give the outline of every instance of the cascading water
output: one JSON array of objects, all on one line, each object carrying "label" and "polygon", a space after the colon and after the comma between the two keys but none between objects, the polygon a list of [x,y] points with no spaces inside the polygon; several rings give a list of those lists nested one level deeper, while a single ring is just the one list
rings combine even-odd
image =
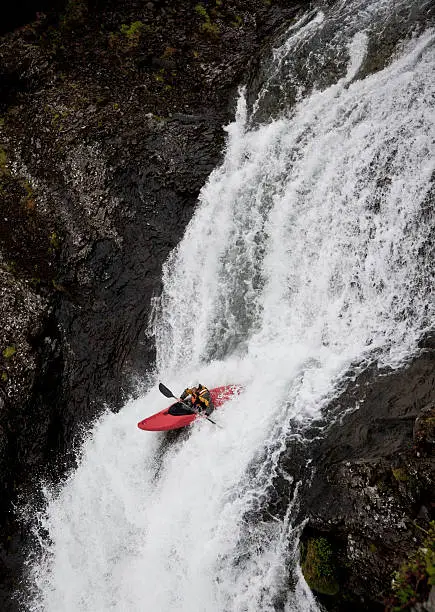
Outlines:
[{"label": "cascading water", "polygon": [[[431,204],[433,181],[435,32],[421,25],[382,60],[383,68],[373,73],[373,42],[400,11],[402,24],[415,13],[403,2],[339,2],[328,14],[314,13],[293,26],[275,54],[269,77],[249,113],[244,94],[240,96],[236,121],[229,126],[226,158],[202,190],[199,205],[183,239],[164,267],[164,290],[155,308],[154,322],[158,356],[155,376],[177,392],[198,380],[210,387],[232,383],[243,384],[244,392],[215,413],[221,429],[203,421],[170,445],[163,435],[137,431],[135,422],[168,405],[155,386],[119,413],[103,415],[83,445],[79,466],[57,492],[47,491],[47,512],[39,519],[50,538],[41,542],[43,554],[30,565],[34,592],[28,610],[101,611],[111,610],[200,611],[316,610],[316,604],[299,571],[296,560],[298,526],[292,523],[292,509],[297,500],[297,484],[284,517],[250,521],[249,514],[264,502],[293,421],[307,422],[318,417],[349,365],[373,360],[394,366],[408,357],[430,325],[433,309],[431,298]],[[335,80],[298,83],[290,68],[311,55],[306,51],[311,40],[317,58],[333,57],[338,68]],[[259,124],[262,110],[277,98],[276,119]]]}]

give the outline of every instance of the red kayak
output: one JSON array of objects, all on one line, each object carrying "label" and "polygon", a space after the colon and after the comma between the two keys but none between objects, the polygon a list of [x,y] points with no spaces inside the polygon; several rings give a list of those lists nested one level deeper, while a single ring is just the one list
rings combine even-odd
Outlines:
[{"label": "red kayak", "polygon": [[[189,425],[198,418],[202,418],[200,414],[189,412],[184,404],[180,402],[176,402],[169,407],[145,419],[138,423],[138,427],[143,430],[152,431],[161,431],[178,429]],[[217,408],[236,395],[240,393],[242,387],[235,385],[230,385],[210,389],[210,394],[215,407]]]}]

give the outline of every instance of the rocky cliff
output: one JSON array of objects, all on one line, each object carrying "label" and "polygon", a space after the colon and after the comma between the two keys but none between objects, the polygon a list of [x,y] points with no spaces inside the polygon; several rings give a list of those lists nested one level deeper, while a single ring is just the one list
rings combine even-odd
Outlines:
[{"label": "rocky cliff", "polygon": [[47,2],[28,2],[23,13],[12,14],[0,42],[1,141],[0,156],[0,321],[0,479],[3,493],[0,502],[2,597],[1,609],[8,609],[10,592],[17,579],[26,540],[11,511],[11,504],[32,494],[32,486],[40,477],[57,478],[73,460],[72,449],[77,435],[107,404],[114,410],[131,391],[134,374],[153,366],[154,345],[146,333],[152,296],[159,292],[161,264],[180,238],[192,212],[199,190],[223,153],[224,125],[231,121],[236,90],[247,74],[246,70],[273,32],[290,21],[301,7],[294,3],[268,3],[261,0],[199,3],[79,0]]},{"label": "rocky cliff", "polygon": [[322,605],[332,612],[390,610],[434,610],[435,542],[435,342],[433,337],[427,337],[422,341],[419,353],[405,366],[396,370],[379,368],[375,363],[350,371],[337,398],[325,404],[322,419],[314,422],[307,428],[294,423],[292,436],[283,455],[268,510],[269,516],[285,516],[286,500],[291,497],[297,483],[302,485],[298,493],[298,516],[294,522],[302,526],[300,558],[304,575]]}]

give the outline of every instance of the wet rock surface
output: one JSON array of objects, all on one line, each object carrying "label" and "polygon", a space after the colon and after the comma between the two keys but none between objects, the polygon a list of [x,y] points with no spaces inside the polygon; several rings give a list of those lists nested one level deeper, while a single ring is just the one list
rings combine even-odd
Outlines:
[{"label": "wet rock surface", "polygon": [[[433,440],[433,419],[435,415],[435,342],[433,337],[425,340],[421,353],[405,367],[398,370],[378,369],[374,364],[358,374],[350,371],[348,382],[340,396],[325,408],[325,420],[313,424],[303,445],[297,440],[290,440],[281,464],[282,471],[308,483],[299,494],[299,521],[307,519],[302,536],[302,560],[314,544],[332,553],[316,560],[320,564],[328,556],[328,564],[316,595],[327,610],[337,611],[356,610],[384,610],[390,596],[392,576],[424,542],[430,523],[435,517],[435,458]],[[277,484],[277,500],[285,499],[284,480]],[[313,577],[313,560],[309,559],[311,574],[306,573],[310,586],[317,588]],[[276,503],[271,510],[276,514],[285,510]]]},{"label": "wet rock surface", "polygon": [[11,611],[19,605],[10,598],[19,580],[23,552],[28,544],[28,536],[14,518],[11,504],[24,499],[38,506],[34,485],[42,478],[57,479],[74,461],[72,449],[78,434],[108,405],[115,410],[133,389],[131,380],[153,366],[154,346],[147,334],[151,298],[159,292],[162,263],[179,240],[192,213],[200,188],[223,154],[225,124],[233,118],[235,94],[250,65],[270,36],[294,17],[304,3],[268,3],[260,1],[194,4],[173,2],[75,0],[65,1],[28,2],[24,10],[3,24],[3,31],[20,26],[0,38],[0,188],[0,318],[0,479],[1,485],[0,608]]}]

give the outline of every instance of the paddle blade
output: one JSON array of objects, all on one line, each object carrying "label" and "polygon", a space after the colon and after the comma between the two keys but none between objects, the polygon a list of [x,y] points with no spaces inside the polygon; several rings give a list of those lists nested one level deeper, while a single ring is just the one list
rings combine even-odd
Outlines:
[{"label": "paddle blade", "polygon": [[162,394],[168,398],[173,398],[177,399],[169,389],[161,383],[159,383],[159,390]]}]

